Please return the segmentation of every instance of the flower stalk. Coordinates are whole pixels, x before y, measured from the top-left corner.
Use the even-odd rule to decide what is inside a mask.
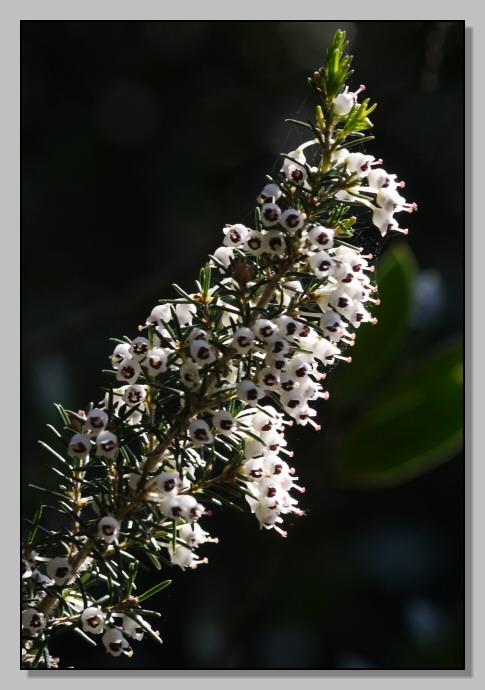
[[[265,183],[256,202],[254,229],[237,222],[223,228],[223,242],[201,271],[192,295],[174,285],[179,297],[161,301],[139,328],[139,336],[116,341],[103,400],[76,414],[58,405],[63,430],[55,434],[61,450],[43,444],[54,458],[53,470],[64,478],[59,493],[43,490],[66,520],[54,531],[41,528],[42,510],[37,512],[23,549],[24,606],[22,620],[24,636],[23,667],[54,667],[47,648],[50,637],[68,626],[90,641],[101,639],[109,655],[134,654],[129,639],[139,642],[145,636],[162,641],[145,619],[159,613],[141,608],[141,602],[160,591],[169,581],[139,595],[135,577],[140,563],[164,567],[195,568],[208,560],[197,555],[199,546],[216,541],[199,524],[211,516],[213,506],[248,507],[261,527],[287,536],[282,524],[286,515],[303,515],[294,492],[305,492],[287,461],[293,457],[285,438],[285,427],[295,424],[318,429],[316,403],[330,396],[323,386],[327,368],[350,359],[347,353],[361,324],[377,322],[371,311],[378,303],[370,256],[352,242],[356,213],[371,213],[372,223],[384,237],[389,231],[405,233],[394,218],[395,212],[416,210],[397,191],[404,186],[380,167],[382,161],[354,149],[373,138],[362,134],[372,126],[368,117],[375,106],[357,100],[363,87],[352,93],[346,83],[351,73],[345,33],[338,31],[327,53],[327,63],[309,79],[318,97],[315,122],[298,123],[312,138],[282,157],[281,171]]]

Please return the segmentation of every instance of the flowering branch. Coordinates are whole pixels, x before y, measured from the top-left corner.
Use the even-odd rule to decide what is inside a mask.
[[[217,542],[199,524],[213,505],[248,506],[261,526],[287,536],[282,526],[286,514],[302,515],[292,491],[304,492],[293,470],[282,456],[292,457],[283,433],[287,425],[309,425],[318,430],[313,403],[329,397],[323,386],[325,368],[338,360],[351,361],[345,350],[354,344],[355,332],[363,322],[376,323],[368,308],[377,303],[370,255],[350,242],[356,217],[349,212],[357,207],[372,213],[372,221],[383,236],[389,231],[405,233],[394,218],[395,212],[415,210],[398,192],[403,185],[381,167],[382,161],[351,149],[373,138],[362,134],[372,126],[368,116],[375,107],[357,99],[364,87],[349,93],[350,62],[344,33],[338,31],[327,54],[327,64],[308,80],[319,98],[314,122],[296,123],[311,132],[309,140],[284,156],[280,172],[263,186],[255,211],[254,230],[240,223],[226,225],[222,243],[201,271],[192,295],[175,285],[179,298],[160,301],[139,329],[144,335],[118,341],[111,356],[110,383],[100,404],[74,413],[56,405],[63,425],[62,433],[52,428],[60,451],[44,443],[56,462],[51,469],[63,479],[58,491],[40,490],[55,501],[49,507],[62,515],[60,528],[54,532],[41,527],[42,507],[37,511],[23,549],[24,608],[23,613],[23,667],[57,667],[48,650],[50,637],[68,626],[91,644],[100,634],[107,652],[115,656],[134,653],[128,639],[141,640],[145,634],[162,641],[146,619],[159,613],[143,609],[141,603],[169,584],[168,580],[139,595],[135,581],[140,562],[191,569],[204,562],[195,551],[205,542]]]

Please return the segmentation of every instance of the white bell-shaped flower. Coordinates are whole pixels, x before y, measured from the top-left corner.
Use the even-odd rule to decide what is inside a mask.
[[[224,228],[223,227],[224,237],[223,244],[227,247],[240,247],[243,243],[248,233],[248,228],[242,224],[237,224]]]
[[[189,425],[188,430],[189,435],[195,447],[199,447],[203,445],[213,443],[213,437],[208,424],[204,420],[196,419]]]
[[[253,328],[254,332],[258,338],[264,341],[268,341],[272,339],[278,332],[278,328],[277,324],[268,319],[262,318],[255,321]]]
[[[332,248],[334,239],[335,232],[333,229],[329,228],[319,225],[318,225],[311,228],[308,232],[307,236],[311,243],[321,249],[328,249]]]
[[[351,152],[345,159],[346,167],[348,172],[358,175],[361,178],[366,177],[371,168],[370,167],[375,160],[373,156],[364,154],[360,152]]]
[[[139,361],[144,359],[150,349],[150,343],[148,339],[143,337],[136,337],[131,343],[129,350],[131,357]]]
[[[287,372],[294,375],[297,380],[301,379],[307,376],[313,372],[313,367],[311,355],[304,353],[294,356],[289,362],[287,368]]]
[[[172,317],[169,303],[165,304],[158,305],[154,308],[149,316],[146,321],[146,325],[162,326],[164,322],[165,323],[169,323],[171,321]]]
[[[284,325],[282,330],[279,325],[280,323],[279,319],[277,319],[276,324],[278,327],[278,334],[273,337],[265,343],[265,349],[268,354],[273,355],[279,355],[283,356],[291,353],[292,348],[288,339],[284,332]]]
[[[252,439],[246,442],[244,450],[244,455],[247,460],[257,458],[263,457],[266,450],[266,446],[265,443],[260,441]]]
[[[265,392],[261,388],[251,381],[247,380],[243,380],[237,384],[236,389],[237,394],[240,399],[244,402],[251,406],[256,406],[259,400],[265,396]]]
[[[105,516],[99,520],[98,525],[98,536],[102,539],[107,543],[110,544],[117,540],[120,532],[120,524],[114,517],[110,516]]]
[[[126,358],[121,362],[119,364],[117,371],[116,377],[118,381],[122,381],[130,384],[135,383],[137,379],[141,372],[141,368],[138,361],[130,357],[131,358]]]
[[[295,413],[305,404],[305,400],[303,398],[296,389],[289,392],[281,392],[280,399],[281,403],[287,412],[290,416],[294,417]]]
[[[47,575],[54,580],[57,585],[63,585],[71,579],[72,575],[72,568],[68,560],[62,557],[56,557],[47,563],[46,568]]]
[[[258,481],[264,477],[266,473],[263,461],[265,459],[262,457],[258,458],[254,458],[247,460],[244,464],[242,468],[243,474],[251,481]]]
[[[265,185],[258,198],[259,203],[271,202],[273,203],[279,199],[282,194],[282,190],[276,183],[270,183]]]
[[[68,444],[68,456],[75,457],[83,459],[86,458],[89,453],[92,446],[92,443],[90,439],[87,435],[76,433],[71,438]]]
[[[324,333],[325,336],[331,341],[337,342],[341,339],[342,332],[345,328],[345,323],[340,315],[332,309],[324,314],[320,319],[320,327]]]
[[[280,378],[280,387],[281,391],[290,392],[295,389],[298,385],[298,379],[295,373],[285,371],[281,373]]]
[[[297,149],[289,152],[285,157],[281,170],[286,176],[290,183],[296,186],[302,185],[306,181],[307,173],[305,166],[306,162],[306,158],[301,147]]]
[[[167,355],[163,349],[159,348],[154,348],[149,351],[145,360],[143,364],[147,371],[147,375],[154,377],[159,375],[167,370]]]
[[[200,380],[199,369],[196,364],[192,361],[188,361],[180,367],[180,377],[184,385],[188,388],[193,388],[199,384],[201,379]]]
[[[179,544],[175,545],[175,550],[171,542],[168,546],[169,553],[172,564],[177,565],[183,570],[192,566],[194,561],[194,555],[193,551],[189,548]]]
[[[278,370],[274,369],[271,367],[265,367],[259,371],[257,377],[257,381],[260,387],[265,390],[272,390],[277,388],[280,380],[278,374]]]
[[[103,410],[97,408],[93,408],[87,415],[86,420],[86,425],[93,433],[95,435],[99,434],[103,430],[105,429],[108,423],[108,417],[107,413]]]
[[[187,337],[187,341],[189,344],[196,340],[200,340],[207,341],[207,331],[201,328],[197,327],[193,327],[190,331]]]
[[[293,208],[289,208],[282,213],[280,221],[285,229],[291,232],[295,232],[304,226],[305,219],[301,212]]]
[[[156,478],[156,484],[158,488],[163,494],[170,495],[174,496],[181,487],[182,483],[180,477],[180,476],[177,472],[169,471],[162,471]]]
[[[250,350],[254,340],[254,332],[249,328],[245,327],[241,327],[234,332],[232,343],[232,347],[238,352],[242,354],[246,353]]]
[[[127,387],[126,388],[123,394],[122,399],[126,404],[130,406],[134,406],[140,404],[144,402],[147,396],[147,392],[146,387],[138,384],[134,384]]]
[[[180,527],[179,534],[180,538],[187,542],[191,547],[196,547],[206,541],[209,534],[203,530],[200,526],[198,522],[193,522],[184,524]]]
[[[213,346],[206,340],[195,339],[190,345],[190,354],[194,361],[198,364],[202,366],[203,365],[212,363],[216,358],[215,350]]]
[[[281,209],[277,204],[273,203],[264,203],[261,209],[261,219],[265,227],[271,227],[277,224],[281,217]]]
[[[311,267],[317,278],[322,279],[329,276],[333,274],[335,267],[335,263],[331,257],[324,251],[320,251],[315,254],[310,258],[309,263]]]
[[[130,350],[130,345],[127,343],[119,343],[115,348],[110,358],[112,365],[115,370],[119,367],[120,363],[126,359],[131,357]]]
[[[182,494],[177,497],[180,512],[180,516],[188,522],[190,522],[199,518],[205,513],[205,509],[203,505],[197,502],[196,498],[187,494]]]
[[[221,263],[223,267],[227,269],[231,264],[234,258],[234,248],[230,246],[218,247],[213,254],[214,259]],[[210,265],[214,265],[214,261],[212,261]]]
[[[143,627],[135,620],[127,615],[123,615],[123,631],[128,635],[137,641],[141,641],[144,637],[145,631]]]
[[[335,98],[333,106],[335,114],[342,116],[345,116],[350,113],[356,101],[354,93],[348,93],[348,87],[346,87],[344,91]]]
[[[235,429],[237,425],[236,421],[228,411],[224,410],[220,410],[213,415],[212,422],[215,428],[222,433],[227,434],[231,433]]]
[[[103,632],[104,628],[105,615],[99,607],[86,607],[81,614],[82,628],[84,632],[88,632],[94,634],[99,634]]]
[[[265,247],[264,234],[256,230],[251,230],[247,235],[244,241],[243,245],[243,249],[250,254],[254,256],[258,256],[265,251]]]
[[[367,183],[370,189],[372,189],[376,191],[382,188],[390,187],[395,189],[398,185],[396,181],[396,175],[387,173],[384,169],[380,168],[373,168],[368,174],[367,179]]]
[[[366,89],[364,85],[360,85],[360,87],[354,92],[348,92],[348,86],[345,86],[344,90],[336,97],[333,103],[333,107],[335,114],[340,116],[344,116],[348,115],[356,103],[358,94]]]
[[[279,334],[283,336],[286,340],[293,341],[299,334],[301,328],[301,324],[291,317],[287,315],[282,315],[275,320],[279,330]]]
[[[36,634],[46,626],[46,622],[45,617],[43,613],[38,611],[34,608],[29,608],[22,611],[22,626],[26,629],[32,634]]]
[[[99,433],[96,439],[96,453],[99,457],[103,457],[109,459],[114,459],[117,454],[119,446],[117,436],[111,432],[106,430]]]
[[[350,313],[353,308],[353,300],[344,290],[334,289],[329,296],[328,302],[331,307],[339,313],[345,316],[347,312]]]
[[[133,651],[123,635],[120,629],[116,628],[108,628],[103,635],[102,640],[106,648],[107,652],[116,657],[119,656],[123,653],[130,657],[133,655]]]
[[[191,303],[177,303],[175,306],[175,311],[180,324],[183,325],[192,325],[193,317],[198,309],[194,303],[190,302]]]
[[[286,245],[284,235],[281,231],[275,230],[270,230],[265,233],[264,237],[265,251],[270,254],[274,254],[278,256],[283,256],[286,251]]]

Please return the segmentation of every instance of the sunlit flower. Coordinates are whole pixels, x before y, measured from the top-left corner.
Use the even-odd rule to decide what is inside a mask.
[[[46,626],[46,622],[45,617],[43,613],[38,611],[34,608],[29,608],[22,611],[22,626],[26,629],[33,634],[36,634]]]
[[[106,412],[97,408],[93,408],[87,415],[86,420],[86,424],[93,434],[97,434],[101,431],[105,429],[108,423],[108,416]]]
[[[82,628],[84,632],[89,632],[93,634],[99,634],[103,632],[104,628],[105,615],[100,608],[91,606],[84,609],[81,615]]]
[[[147,394],[146,388],[143,385],[134,384],[127,387],[124,392],[122,398],[125,403],[130,406],[138,405],[146,400]]]
[[[52,578],[57,585],[64,585],[72,578],[72,568],[68,560],[62,557],[55,557],[48,562],[46,566],[47,575]]]
[[[198,447],[207,444],[212,443],[213,439],[210,429],[207,423],[204,420],[198,419],[192,422],[189,426],[188,431],[190,437],[195,447]]]
[[[230,226],[223,229],[224,235],[224,245],[228,247],[238,247],[242,245],[248,233],[248,229],[244,225],[240,224],[237,224]]]
[[[82,459],[86,458],[90,451],[92,447],[92,443],[90,439],[87,435],[76,433],[71,438],[68,445],[68,455],[72,457],[77,457]]]
[[[304,226],[305,220],[304,216],[300,212],[293,208],[289,208],[282,213],[280,221],[284,228],[291,232],[295,232]]]
[[[120,532],[120,523],[116,519],[111,516],[105,516],[99,520],[98,525],[98,536],[102,539],[107,543],[110,544],[117,540]]]
[[[118,381],[123,381],[129,383],[135,383],[137,379],[141,372],[141,368],[138,361],[130,357],[122,360],[119,364],[117,371],[116,377]]]
[[[344,116],[348,115],[356,103],[358,94],[366,88],[362,85],[354,92],[349,92],[348,86],[336,97],[333,103],[333,108],[335,113],[340,116]]]
[[[114,433],[105,430],[98,434],[96,441],[96,453],[98,456],[110,459],[114,459],[117,454],[119,446],[117,437]]]
[[[103,635],[102,641],[106,648],[107,652],[116,657],[119,656],[123,653],[130,657],[133,655],[133,651],[121,632],[118,628],[108,628]]]

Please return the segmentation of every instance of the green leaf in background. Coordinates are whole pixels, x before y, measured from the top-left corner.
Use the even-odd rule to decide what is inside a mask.
[[[348,486],[375,488],[396,485],[424,472],[449,459],[461,449],[463,433],[463,401],[462,388],[463,372],[462,343],[454,343],[443,347],[429,360],[404,373],[399,379],[389,383],[385,390],[368,399],[366,409],[351,428],[347,429],[339,447],[338,457],[333,468],[335,477],[339,482]]]
[[[397,241],[392,243],[377,263],[376,274],[376,281],[379,291],[380,305],[372,311],[378,320],[377,325],[363,324],[358,331],[355,346],[346,353],[352,356],[352,363],[347,366],[340,366],[332,375],[332,400],[336,403],[342,400],[346,402],[360,394],[369,384],[374,385],[393,362],[409,330],[415,285],[418,271],[414,255],[406,243]]]

